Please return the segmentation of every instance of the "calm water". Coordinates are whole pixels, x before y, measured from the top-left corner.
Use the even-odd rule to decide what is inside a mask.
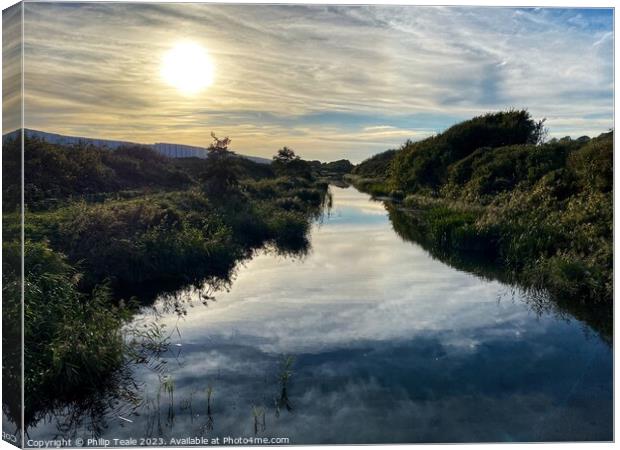
[[[434,260],[420,247],[395,235],[383,204],[355,190],[333,188],[334,205],[330,216],[314,226],[311,237],[312,249],[305,257],[289,258],[264,251],[240,268],[229,292],[220,292],[205,307],[197,297],[187,308],[187,314],[181,318],[162,301],[136,318],[136,325],[155,323],[166,326],[172,345],[164,354],[132,369],[137,396],[133,405],[122,399],[104,411],[103,428],[95,432],[87,418],[75,426],[74,436],[86,438],[98,433],[105,438],[144,437],[182,438],[192,436],[287,437],[292,444],[315,443],[446,442],[485,441],[612,440],[612,349],[582,323],[550,312],[535,313],[522,293],[498,282],[483,280]],[[29,431],[32,438],[54,437],[63,418],[57,416]],[[211,389],[210,412],[207,408],[207,389]]]

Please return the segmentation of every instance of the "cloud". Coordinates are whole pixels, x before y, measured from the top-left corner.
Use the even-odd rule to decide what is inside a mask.
[[[398,146],[407,138],[421,138],[463,118],[496,109],[527,106],[536,118],[549,117],[587,121],[567,134],[600,133],[613,125],[613,38],[610,11],[498,8],[299,5],[131,4],[110,3],[66,4],[29,3],[25,5],[26,97],[26,126],[49,131],[147,142],[162,141],[204,145],[211,130],[231,136],[236,150],[268,156],[284,145],[292,145],[307,158],[336,159],[344,156],[358,161],[375,152]],[[184,97],[159,79],[160,56],[177,41],[190,39],[206,46],[216,64],[214,85],[195,98]],[[434,115],[438,120],[421,125],[401,121],[422,114]],[[330,123],[313,123],[313,117],[334,114]],[[359,114],[366,121],[354,125],[346,118]],[[590,114],[605,114],[604,120],[588,121]],[[379,126],[394,126],[393,132],[380,134]]]
[[[21,55],[22,36],[21,31],[21,15],[22,9],[21,5],[16,5],[3,11],[2,20],[2,33],[3,89],[2,93],[3,111],[3,130],[10,131],[21,127],[22,116],[21,111],[22,96],[21,87],[21,66],[22,62]]]

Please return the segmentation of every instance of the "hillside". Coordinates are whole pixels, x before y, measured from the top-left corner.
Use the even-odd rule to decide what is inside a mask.
[[[366,177],[378,177],[383,179],[389,177],[389,169],[392,161],[397,154],[397,150],[388,150],[373,156],[365,160],[353,168],[352,173],[359,176]]]
[[[209,163],[207,158],[170,158],[162,155],[150,147],[132,144],[122,145],[114,149],[82,143],[68,145],[54,144],[40,138],[27,136],[25,140],[24,167],[24,199],[31,209],[48,208],[72,198],[83,198],[89,200],[102,200],[114,193],[126,196],[136,195],[145,190],[168,190],[185,189],[198,184]],[[270,165],[256,163],[248,159],[231,154],[230,164],[239,178],[257,179],[275,176]],[[4,170],[10,173],[18,173],[21,162],[20,142],[12,137],[4,140],[3,160]],[[4,210],[12,210],[20,199],[19,190],[11,190],[10,182],[5,188]]]
[[[611,304],[613,295],[613,132],[604,133],[593,139],[587,138],[542,141],[544,134],[543,121],[535,122],[526,111],[508,111],[477,117],[458,124],[437,135],[418,142],[406,142],[399,150],[375,156],[356,166],[350,180],[360,188],[377,195],[390,195],[406,209],[415,211],[420,235],[443,253],[479,254],[505,268],[524,286],[534,289],[543,288],[557,296],[581,302]]]
[[[123,147],[143,147],[148,148],[164,156],[172,158],[208,158],[208,151],[207,147],[194,146],[182,144],[168,143],[161,143],[147,144],[125,141],[65,135],[30,129],[24,129],[26,138],[42,140],[51,144],[66,146],[93,146],[109,150],[114,150]],[[270,159],[259,157],[239,154],[240,157],[250,160],[256,163],[266,164],[270,164]],[[3,142],[20,137],[20,130],[16,130],[3,135]]]

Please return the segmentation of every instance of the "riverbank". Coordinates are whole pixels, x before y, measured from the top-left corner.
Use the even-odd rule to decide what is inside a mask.
[[[384,180],[347,175],[346,180],[358,189],[385,203],[394,229],[403,238],[419,244],[434,257],[461,270],[465,270],[488,279],[495,279],[518,286],[540,302],[540,308],[546,308],[546,303],[553,302],[559,309],[588,323],[609,344],[613,337],[613,290],[611,286],[611,262],[600,255],[611,254],[611,248],[603,248],[592,254],[582,253],[576,255],[574,249],[556,253],[546,258],[536,255],[541,241],[550,246],[568,246],[570,239],[585,239],[579,223],[566,224],[567,219],[557,217],[565,213],[560,211],[546,218],[546,222],[562,224],[563,230],[570,229],[572,236],[559,236],[560,229],[550,236],[550,229],[525,214],[531,212],[524,204],[519,216],[505,211],[510,206],[484,205],[458,200],[411,194],[403,198],[402,194],[388,191]],[[587,199],[591,209],[580,209],[581,228],[585,219],[587,229],[592,230],[588,225],[598,210],[592,199]],[[533,256],[523,253],[527,238],[539,240],[528,245]],[[609,205],[603,205],[599,211],[609,210]],[[575,215],[577,207],[573,205],[569,208]]]
[[[613,292],[611,258],[611,240],[602,242],[594,253],[577,253],[580,247],[570,239],[585,240],[583,227],[592,232],[587,220],[599,213],[596,205],[589,199],[590,207],[568,206],[577,219],[558,219],[560,212],[544,217],[544,221],[528,220],[528,209],[519,213],[505,211],[511,206],[502,208],[420,195],[409,195],[405,198],[390,196],[377,180],[368,181],[349,176],[347,180],[359,189],[388,204],[395,231],[422,246],[434,256],[449,264],[482,276],[517,285],[539,297],[544,302],[547,296],[562,309],[590,324],[607,342],[611,342],[613,334]],[[562,251],[558,250],[546,257],[539,254],[541,245],[564,247]],[[559,229],[551,233],[548,223],[557,223],[570,233],[559,235]],[[609,205],[603,204],[600,211],[610,211]]]
[[[597,308],[610,309],[613,301],[613,169],[613,133],[606,133],[596,138],[564,139],[543,143],[537,142],[540,125],[533,122],[525,112],[508,112],[483,116],[461,123],[432,138],[417,142],[408,142],[399,150],[378,155],[358,165],[346,179],[358,188],[375,196],[387,196],[405,209],[414,210],[420,236],[444,253],[476,253],[510,273],[515,280],[529,288],[547,290],[556,297]]]
[[[311,222],[320,214],[328,199],[328,185],[308,173],[287,173],[286,166],[276,173],[267,165],[261,165],[229,155],[214,163],[177,161],[162,157],[147,149],[132,148],[115,151],[95,148],[70,148],[36,141],[26,141],[26,214],[24,218],[24,281],[25,299],[24,344],[27,424],[37,421],[57,405],[82,400],[101,387],[101,380],[113,380],[127,359],[126,342],[121,338],[120,329],[141,304],[149,304],[158,296],[187,288],[202,289],[205,284],[226,285],[230,282],[237,264],[251,256],[255,250],[266,246],[285,254],[305,252],[309,245],[307,235]],[[21,281],[20,217],[14,187],[8,178],[4,191],[3,241],[3,323],[7,336],[20,335]],[[19,167],[19,142],[8,143],[4,157],[5,168]],[[21,377],[6,374],[5,389],[17,389]],[[154,338],[148,333],[139,337]],[[84,177],[85,170],[93,177]]]

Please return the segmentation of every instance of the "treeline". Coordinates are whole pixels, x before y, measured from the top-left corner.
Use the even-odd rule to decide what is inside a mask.
[[[171,158],[161,155],[147,146],[125,146],[114,150],[83,144],[65,146],[49,143],[42,139],[26,136],[25,141],[24,168],[24,200],[30,209],[40,210],[56,207],[68,199],[102,200],[114,193],[127,197],[147,191],[171,191],[188,188],[200,184],[209,172],[212,158]],[[327,163],[318,161],[305,161],[293,154],[292,160],[283,166],[276,157],[273,164],[260,164],[227,150],[225,154],[227,169],[235,178],[256,180],[278,176],[300,176],[306,178],[325,178],[340,177],[352,170],[353,166],[347,159]],[[8,138],[3,145],[3,170],[7,180],[20,178],[21,160],[21,140]],[[4,189],[3,206],[4,211],[14,210],[21,200],[20,184],[9,183]],[[285,151],[293,151],[284,147]]]
[[[512,273],[519,282],[533,288],[543,288],[556,296],[590,304],[611,304],[613,295],[613,132],[604,133],[593,139],[587,137],[555,139],[544,142],[545,130],[542,121],[534,121],[527,111],[512,110],[478,117],[458,124],[440,134],[418,142],[407,141],[400,149],[375,156],[356,166],[350,179],[361,188],[376,195],[389,196],[411,211],[425,240],[444,252],[478,253]]]
[[[160,155],[148,147],[133,146],[110,150],[88,145],[78,145],[64,146],[50,143],[37,138],[26,137],[24,149],[24,199],[28,207],[36,209],[55,206],[54,202],[71,197],[86,197],[127,190],[155,188],[179,189],[187,187],[193,182],[186,172],[170,163],[170,159]],[[19,174],[21,165],[21,142],[11,139],[3,143],[3,165],[6,172]],[[12,184],[4,188],[4,198],[3,207],[5,211],[13,209],[20,201],[19,184]]]

